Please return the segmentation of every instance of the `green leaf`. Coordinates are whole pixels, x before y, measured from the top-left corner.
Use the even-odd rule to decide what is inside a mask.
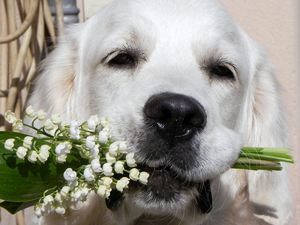
[[[23,203],[17,202],[9,202],[5,201],[1,203],[0,202],[0,207],[4,208],[5,209],[12,214],[14,214],[19,211],[31,206],[34,205],[35,202],[27,202]]]
[[[22,203],[25,202],[35,202],[42,197],[45,191],[52,189],[63,184],[63,173],[65,169],[70,167],[75,169],[81,166],[85,162],[73,155],[69,155],[65,164],[57,164],[54,157],[50,158],[45,164],[40,163],[31,163],[26,160],[17,159],[15,152],[4,149],[4,143],[7,138],[19,138],[23,139],[26,135],[14,132],[0,132],[0,179],[1,183],[0,188],[0,198],[8,202]],[[50,143],[35,138],[38,146],[46,143]],[[16,141],[15,145],[22,145],[22,140]]]

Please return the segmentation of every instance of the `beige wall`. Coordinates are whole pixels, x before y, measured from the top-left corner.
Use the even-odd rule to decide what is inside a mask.
[[[300,151],[300,132],[299,121],[300,123],[299,108],[300,102],[299,98],[300,94],[299,63],[299,37],[298,33],[300,26],[300,5],[299,0],[223,0],[228,9],[236,20],[247,32],[251,36],[265,47],[275,67],[279,81],[283,88],[284,101],[286,109],[288,113],[288,119],[291,145],[294,151],[296,165],[290,167],[290,177],[293,194],[295,220],[289,225],[300,225],[300,165],[299,149]]]
[[[299,71],[300,68],[298,64],[299,60],[299,51],[298,40],[296,31],[300,24],[300,18],[299,14],[300,4],[300,0],[223,0],[229,11],[236,20],[248,33],[251,36],[260,43],[265,46],[276,69],[278,78],[283,87],[284,102],[288,116],[288,120],[290,131],[290,138],[296,161],[300,162],[299,152],[300,148],[299,107],[300,86]],[[291,184],[295,209],[294,210],[296,216],[291,225],[300,225],[300,183],[299,179],[300,167],[299,162],[295,165],[290,167],[291,180]],[[103,0],[99,1],[91,0],[86,0],[86,16],[89,17],[105,5],[111,0]]]

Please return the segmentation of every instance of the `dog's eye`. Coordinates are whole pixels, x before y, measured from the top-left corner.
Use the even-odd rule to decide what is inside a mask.
[[[137,61],[135,56],[129,53],[123,52],[118,54],[110,60],[109,60],[108,64],[109,66],[120,67],[131,67],[135,66],[135,65]]]
[[[212,77],[212,78],[223,79],[235,80],[236,79],[234,70],[233,66],[229,65],[217,64],[219,65],[215,65],[210,68],[210,71],[209,71]]]

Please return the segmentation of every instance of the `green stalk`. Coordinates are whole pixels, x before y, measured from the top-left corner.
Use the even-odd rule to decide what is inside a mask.
[[[243,147],[241,150],[240,156],[236,163],[231,167],[234,168],[238,169],[259,170],[266,170],[270,171],[275,170],[281,170],[282,168],[280,162],[294,163],[292,156],[290,154],[290,149],[286,148],[274,148],[252,147]]]

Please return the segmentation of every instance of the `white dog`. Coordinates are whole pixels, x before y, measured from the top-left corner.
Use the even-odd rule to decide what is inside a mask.
[[[237,158],[241,147],[246,146],[285,147],[287,143],[285,124],[278,94],[278,87],[269,61],[261,48],[252,40],[232,20],[219,2],[215,0],[117,0],[85,23],[72,27],[43,65],[43,71],[37,81],[30,103],[36,108],[47,109],[49,113],[61,113],[66,120],[74,119],[85,120],[91,115],[108,116],[112,123],[113,136],[118,139],[127,140],[130,144],[130,151],[134,152],[142,165],[153,172],[146,187],[133,187],[108,210],[105,205],[105,201],[93,195],[89,196],[89,201],[65,216],[53,215],[42,218],[41,224],[112,225],[178,224],[191,225],[281,225],[288,224],[290,217],[290,202],[286,172],[252,172],[229,169]]]

